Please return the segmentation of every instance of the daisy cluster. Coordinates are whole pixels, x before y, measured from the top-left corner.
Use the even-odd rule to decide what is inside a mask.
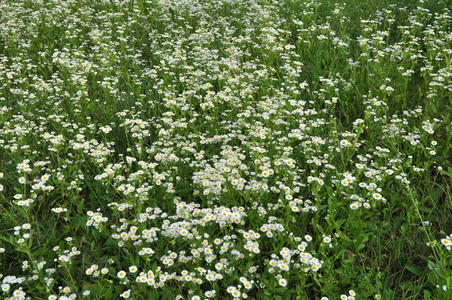
[[[335,25],[352,22],[345,3],[335,3],[326,16],[319,18],[320,1],[210,0],[206,1],[164,0],[140,1],[0,1],[0,33],[3,49],[0,53],[0,183],[2,216],[0,278],[3,299],[95,299],[140,298],[221,299],[288,297],[294,292],[324,299],[358,299],[361,291],[345,282],[342,287],[349,295],[324,294],[330,290],[319,283],[325,266],[332,268],[343,238],[349,233],[345,224],[389,206],[393,189],[406,190],[429,171],[441,172],[447,157],[447,138],[441,138],[443,122],[440,109],[430,106],[409,106],[410,85],[415,85],[427,102],[445,97],[452,91],[450,13],[448,9],[432,15],[421,0],[396,27],[395,12],[407,9],[393,4],[361,17],[358,34],[349,34]],[[329,72],[331,56],[345,64],[344,74]],[[312,59],[325,61],[323,68],[314,70]],[[356,84],[360,74],[367,80],[364,88]],[[342,109],[356,112],[345,117],[338,114]],[[452,239],[441,240],[448,249]]]

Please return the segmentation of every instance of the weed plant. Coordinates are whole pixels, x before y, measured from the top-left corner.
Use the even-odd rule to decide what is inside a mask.
[[[0,279],[2,299],[323,299],[452,299],[452,218],[451,112],[452,70],[452,1],[326,0],[64,0],[0,0]]]

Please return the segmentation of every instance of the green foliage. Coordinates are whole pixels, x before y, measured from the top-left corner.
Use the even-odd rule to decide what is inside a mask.
[[[0,1],[0,75],[0,274],[2,299],[170,299],[422,299],[448,299],[452,297],[452,232],[451,99],[452,49],[450,1],[307,1],[301,0],[189,1],[137,0],[115,1]]]

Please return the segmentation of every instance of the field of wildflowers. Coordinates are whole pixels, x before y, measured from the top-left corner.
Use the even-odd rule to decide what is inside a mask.
[[[452,0],[403,0],[189,0],[0,0],[0,299],[313,299],[452,299],[452,164],[452,96]]]

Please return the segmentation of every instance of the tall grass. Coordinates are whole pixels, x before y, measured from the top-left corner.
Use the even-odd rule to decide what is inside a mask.
[[[0,0],[0,275],[2,299],[242,299],[452,299],[451,145],[452,3],[448,1],[361,1],[243,0],[174,1],[158,0],[92,1]]]

